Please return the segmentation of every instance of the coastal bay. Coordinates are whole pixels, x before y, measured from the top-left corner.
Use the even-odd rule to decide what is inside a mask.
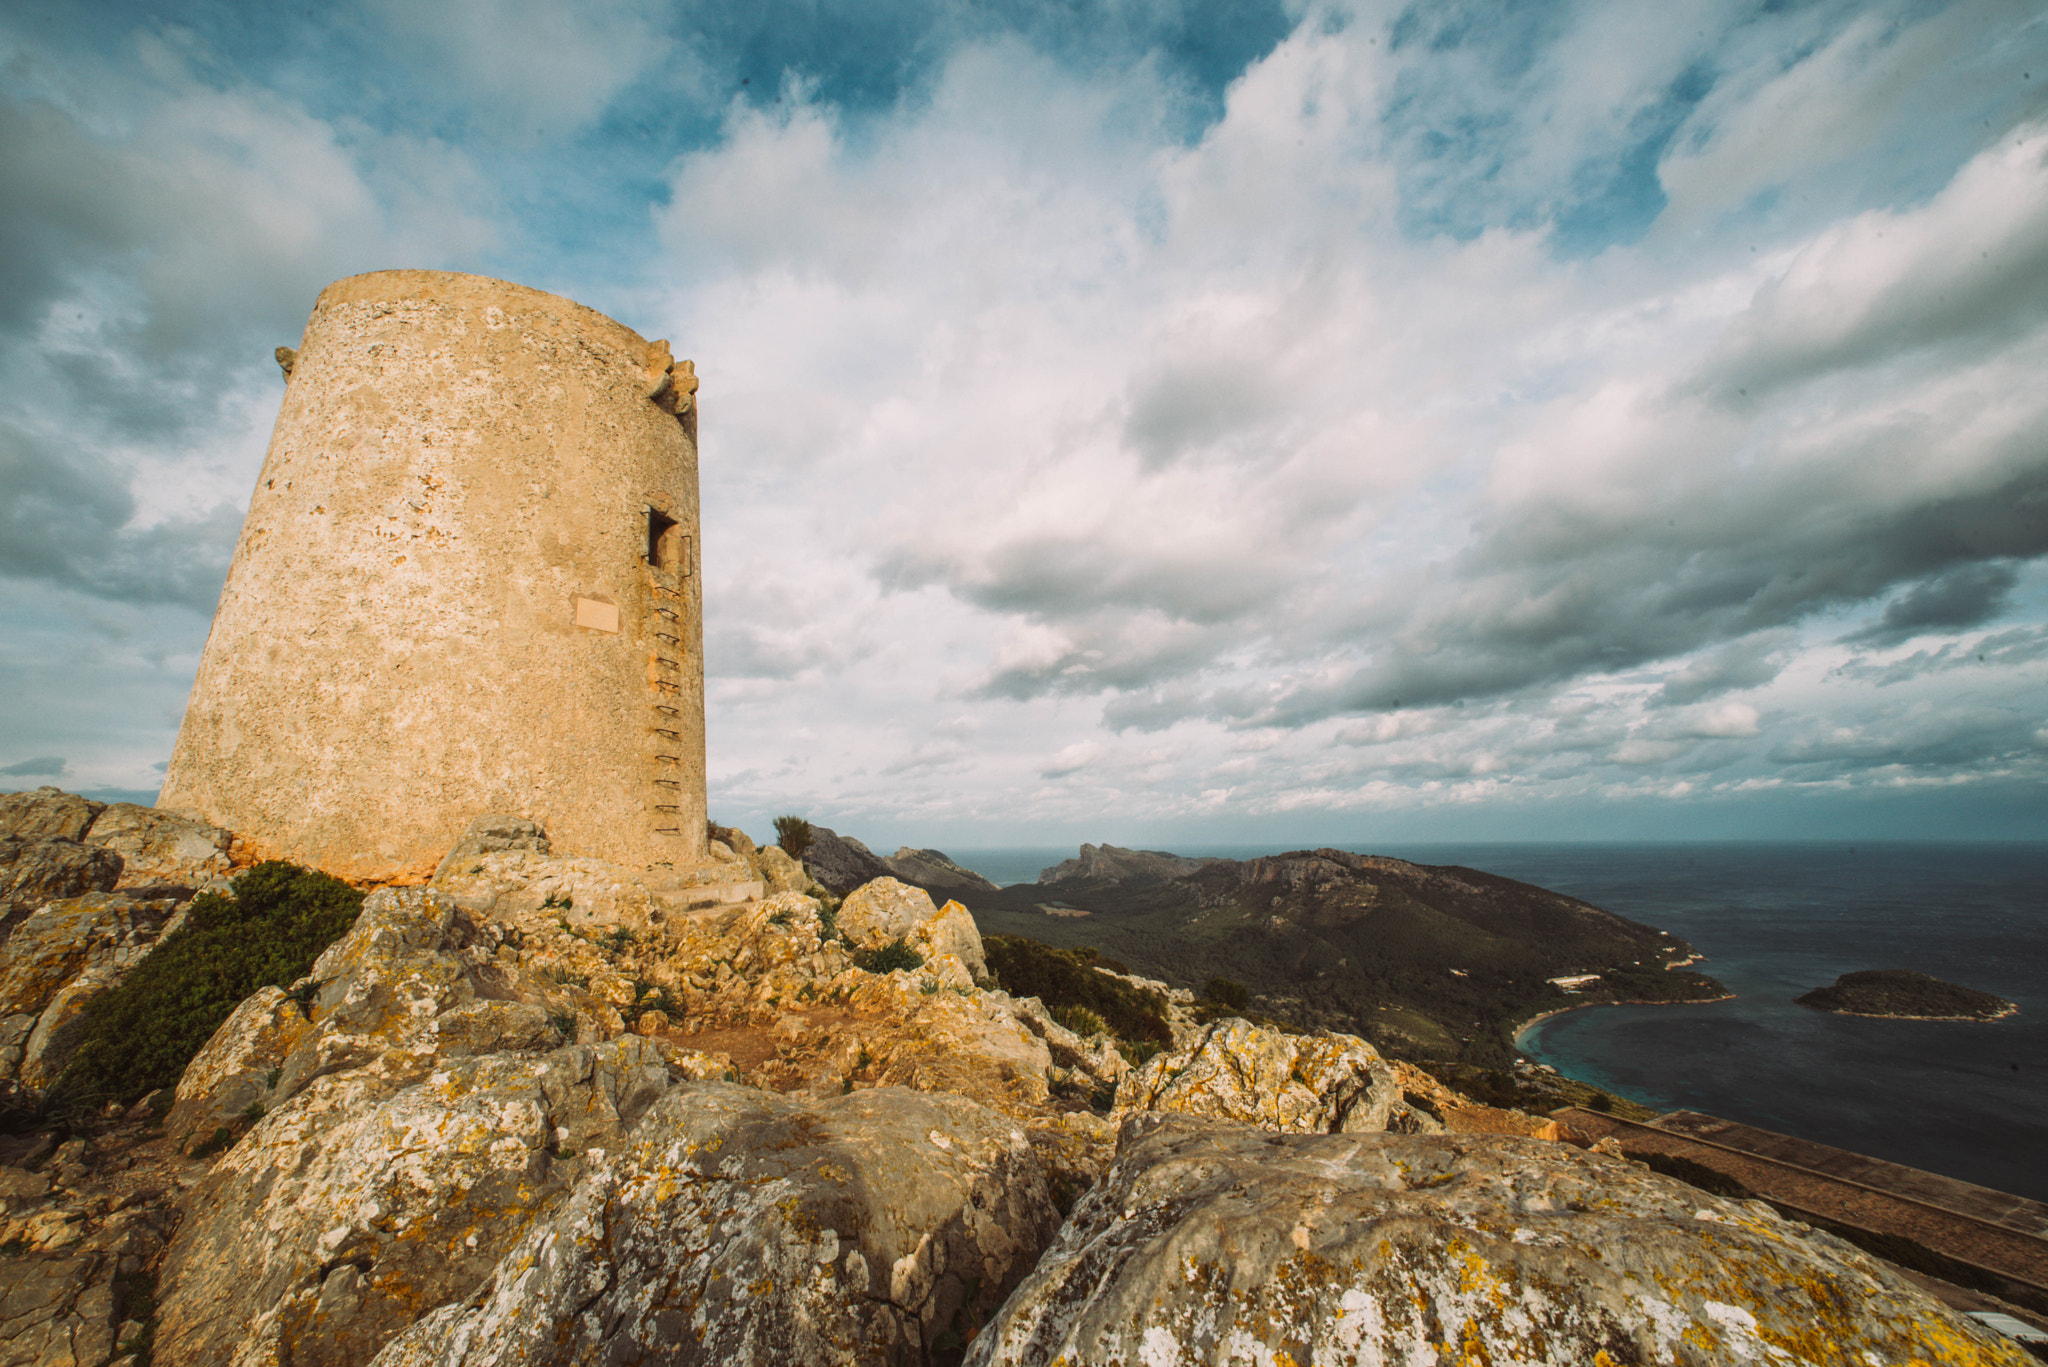
[[[2048,1144],[2048,986],[2048,846],[2037,844],[1713,844],[1398,843],[1346,849],[1480,869],[1565,893],[1684,938],[1706,957],[1696,966],[1736,994],[1721,1001],[1572,1007],[1524,1023],[1516,1042],[1523,1055],[1660,1111],[1693,1108],[2039,1199],[2048,1199],[2048,1176],[2037,1160]],[[1831,1015],[1794,1004],[1799,993],[1874,962],[1909,963],[2015,1001],[2018,1015],[1991,1023],[1890,1020]],[[1028,881],[1071,851],[1048,848],[952,851],[961,862],[1001,883]],[[1181,853],[1243,858],[1260,851],[1241,847],[1199,847]]]
[[[2047,851],[2038,846],[1731,846],[1499,849],[1497,867],[1672,930],[1708,955],[1703,967],[1737,994],[1731,1001],[1568,1011],[1527,1025],[1517,1039],[1524,1055],[1659,1110],[1699,1110],[2031,1197],[2048,1200],[2039,1154],[2048,1150],[2048,992]],[[1836,1015],[1795,1004],[1801,991],[1874,961],[1919,963],[1940,977],[1970,983],[2017,1003],[2019,1014],[1996,1021],[1929,1021]]]

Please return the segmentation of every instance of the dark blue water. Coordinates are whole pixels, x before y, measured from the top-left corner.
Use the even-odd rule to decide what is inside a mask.
[[[1539,1021],[1520,1040],[1525,1055],[1660,1110],[1692,1108],[2048,1201],[2048,845],[1729,845],[1404,845],[1368,850],[1434,864],[1457,863],[1552,888],[1683,937],[1709,958],[1701,967],[1739,995],[1732,1001],[1693,1006],[1599,1007]],[[2020,1015],[1991,1023],[1896,1021],[1836,1016],[1795,1006],[1791,998],[1857,968],[1909,967],[2016,1001]],[[999,882],[1027,881],[1070,850],[954,851],[954,858]],[[1192,849],[1180,853],[1245,855],[1245,851]]]

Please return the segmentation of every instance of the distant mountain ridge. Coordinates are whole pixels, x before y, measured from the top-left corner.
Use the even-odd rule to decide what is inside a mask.
[[[939,850],[902,847],[883,861],[898,879],[922,887],[936,895],[1000,891],[999,887],[991,880],[960,865]]]
[[[1406,1057],[1463,1061],[1499,1070],[1513,1060],[1513,1030],[1536,1014],[1605,1002],[1701,1001],[1729,995],[1716,980],[1681,967],[1699,956],[1684,940],[1556,892],[1461,866],[1433,866],[1327,848],[1290,851],[1241,860],[1083,844],[1076,857],[1045,869],[1036,884],[973,888],[956,880],[957,864],[935,851],[902,851],[890,863],[893,876],[965,902],[985,931],[1104,951],[1148,975],[1197,989],[1212,976],[1228,978],[1252,989],[1257,1010],[1297,1024],[1358,1033]]]
[[[1223,862],[1211,857],[1186,857],[1164,852],[1127,849],[1108,845],[1081,844],[1078,857],[1041,871],[1038,881],[1042,885],[1077,879],[1104,879],[1127,880],[1148,878],[1167,879],[1184,877],[1209,864]]]

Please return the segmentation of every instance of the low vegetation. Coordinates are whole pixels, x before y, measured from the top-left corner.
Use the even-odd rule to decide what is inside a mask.
[[[185,1067],[244,998],[264,986],[287,987],[306,975],[321,952],[353,926],[365,895],[337,879],[280,860],[255,865],[235,880],[232,895],[202,893],[191,903],[186,922],[135,968],[120,986],[93,1001],[83,1014],[80,1046],[50,1091],[49,1108],[58,1113],[95,1109],[111,1101],[131,1103],[154,1089],[174,1087]]]
[[[801,860],[811,843],[812,831],[810,824],[805,818],[794,814],[777,816],[773,822],[777,835],[777,844],[793,859]]]
[[[1091,1018],[1123,1041],[1168,1043],[1171,1039],[1165,998],[1154,990],[1139,988],[1097,970],[1129,972],[1122,964],[1086,947],[1061,948],[1019,936],[983,935],[984,952],[990,968],[1005,990],[1018,997],[1037,997],[1058,1020],[1062,1013],[1085,1009]]]
[[[925,958],[900,937],[883,946],[859,951],[853,956],[856,967],[872,973],[883,974],[899,970],[915,970],[924,966]]]

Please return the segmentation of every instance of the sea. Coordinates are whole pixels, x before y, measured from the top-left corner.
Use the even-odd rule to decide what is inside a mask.
[[[1733,1000],[1702,1004],[1587,1008],[1536,1021],[1517,1040],[1523,1056],[1656,1109],[1701,1111],[2048,1202],[2048,844],[1697,843],[1691,844],[1403,844],[1344,847],[1429,864],[1461,864],[1559,891],[1689,940],[1706,958],[1698,966],[1735,992]],[[1851,970],[1907,967],[2015,1001],[2020,1013],[1991,1023],[1890,1020],[1839,1016],[1798,1006],[1792,999]],[[949,850],[957,861],[1001,884],[1034,881],[1041,870],[1075,854],[1072,849]],[[1241,859],[1281,847],[1178,849]]]

